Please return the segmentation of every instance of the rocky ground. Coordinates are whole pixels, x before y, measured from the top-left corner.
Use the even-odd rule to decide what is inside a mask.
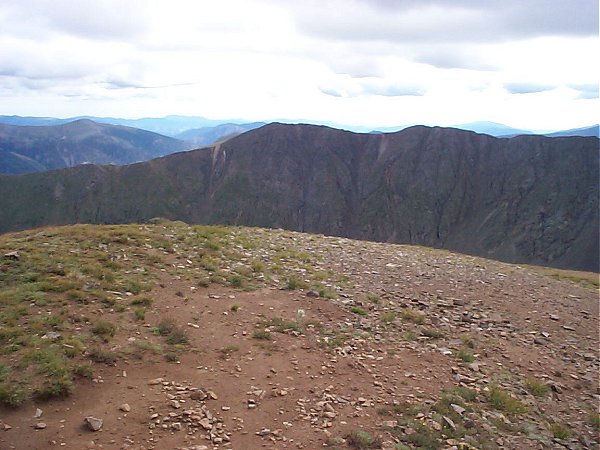
[[[447,449],[486,449],[599,448],[598,328],[599,313],[597,275],[517,266],[425,248],[364,242],[272,230],[232,229],[219,233],[220,247],[231,250],[208,254],[177,235],[188,228],[165,224],[164,234],[176,243],[168,251],[146,244],[155,259],[148,304],[140,320],[131,320],[132,306],[122,311],[93,306],[85,313],[117,324],[116,332],[104,347],[117,358],[91,364],[93,375],[79,379],[72,394],[64,399],[25,401],[18,409],[0,408],[0,449],[96,448],[115,449],[315,449],[320,448]],[[120,253],[110,243],[102,251]],[[128,292],[115,292],[126,301]]]

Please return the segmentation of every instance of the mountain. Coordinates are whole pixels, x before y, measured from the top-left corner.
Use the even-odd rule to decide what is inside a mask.
[[[0,175],[0,232],[52,224],[140,222],[159,216],[195,223],[216,223],[271,227],[369,240],[414,244],[444,248],[501,260],[583,270],[598,270],[598,138],[589,137],[550,138],[530,135],[504,139],[454,129],[417,126],[392,134],[358,134],[320,126],[274,124],[249,131],[214,147],[187,152],[128,166],[80,166],[63,170],[16,176]]]
[[[188,130],[177,135],[176,138],[188,142],[195,147],[203,147],[224,139],[233,137],[247,131],[258,128],[265,125],[265,122],[257,122],[253,123],[239,124],[230,123],[222,124],[212,127],[206,127]]]
[[[182,116],[174,115],[158,118],[151,118],[129,119],[106,117],[84,116],[79,116],[63,119],[49,117],[11,116],[0,116],[0,124],[19,125],[24,126],[42,126],[59,125],[83,119],[91,120],[98,123],[102,123],[132,127],[137,128],[171,137],[173,137],[187,130],[203,127],[212,127],[228,122],[223,120],[216,120],[193,116]]]
[[[5,115],[0,115],[0,124],[14,125],[25,126],[47,126],[58,125],[66,123],[73,121],[78,119],[62,119],[50,117],[43,117],[21,116],[13,115],[9,116]]]
[[[589,136],[600,137],[600,125],[592,125],[594,126],[579,128],[571,129],[557,132],[546,134],[546,136],[553,137],[558,137],[581,136]]]
[[[223,123],[223,120],[217,120],[207,119],[203,117],[170,115],[165,117],[157,118],[125,119],[119,118],[86,117],[98,122],[132,127],[154,132],[167,136],[174,137],[186,130],[202,127],[216,126]]]
[[[529,130],[516,129],[499,123],[486,121],[479,121],[453,126],[456,128],[464,130],[478,132],[476,133],[486,134],[497,137],[522,135],[531,134],[536,134]]]
[[[189,148],[189,145],[181,141],[154,133],[129,127],[101,124],[85,119],[60,125],[48,126],[23,126],[0,124],[0,173],[26,173],[73,166],[84,163],[107,164],[125,164],[147,160]]]

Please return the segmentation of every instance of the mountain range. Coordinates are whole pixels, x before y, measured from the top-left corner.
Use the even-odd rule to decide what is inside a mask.
[[[83,166],[33,174],[0,176],[0,232],[53,224],[142,222],[158,216],[194,223],[220,223],[270,227],[378,241],[416,244],[444,248],[495,259],[573,269],[598,271],[598,138],[523,136],[505,139],[449,128],[416,126],[391,134],[359,134],[320,126],[273,123],[245,133],[214,146],[126,166]]]
[[[198,134],[208,133],[210,128],[218,129],[223,126],[232,127],[237,125],[241,128],[237,131],[246,131],[266,122],[257,122],[249,123],[239,120],[228,120],[208,119],[204,117],[172,115],[160,118],[150,118],[130,119],[106,117],[80,116],[69,118],[39,117],[10,115],[0,115],[0,123],[25,126],[41,126],[58,125],[82,119],[86,119],[101,123],[134,127],[185,140]],[[525,134],[531,134],[553,136],[593,136],[600,137],[598,124],[587,127],[564,130],[540,131],[513,128],[500,123],[488,121],[477,121],[461,124],[451,125],[451,127],[499,137],[510,137]],[[326,122],[318,122],[314,124],[322,125],[359,132],[386,133],[399,131],[418,124],[382,127],[373,130],[363,126],[355,126]],[[309,121],[299,121],[277,120],[283,123],[311,122]],[[222,138],[226,134],[222,134],[217,137]]]
[[[23,126],[0,124],[0,173],[20,173],[33,172],[73,166],[86,163],[105,164],[127,164],[151,159],[171,153],[191,148],[189,144],[179,140],[136,128],[104,124],[85,119],[59,125],[45,126]]]
[[[0,117],[0,123],[23,126],[45,126],[60,125],[79,120],[91,120],[98,123],[126,126],[150,131],[167,136],[173,137],[185,131],[192,129],[219,125],[225,122],[221,120],[214,120],[201,117],[172,115],[160,118],[150,118],[130,119],[106,117],[86,116],[79,116],[67,118],[20,116],[13,115],[11,116],[4,115]]]
[[[255,122],[251,123],[240,124],[230,123],[221,124],[216,126],[191,129],[177,135],[176,137],[191,144],[192,146],[197,147],[207,146],[224,139],[230,138],[247,131],[258,128],[266,124],[265,122]]]

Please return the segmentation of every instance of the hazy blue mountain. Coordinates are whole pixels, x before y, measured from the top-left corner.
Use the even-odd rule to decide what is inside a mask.
[[[0,124],[0,173],[21,173],[34,172],[73,166],[86,163],[103,164],[126,164],[144,161],[179,151],[189,149],[190,145],[178,140],[147,131],[129,127],[98,123],[85,119],[64,124],[48,126],[25,126]]]
[[[16,125],[23,126],[47,126],[58,125],[74,121],[76,119],[60,119],[52,117],[42,117],[9,115],[0,115],[0,124]]]
[[[222,124],[212,127],[206,127],[188,130],[175,136],[176,138],[190,143],[195,147],[200,147],[209,145],[221,140],[233,137],[247,131],[258,128],[265,125],[265,122],[253,122],[255,123],[238,124],[232,123]]]
[[[591,136],[600,137],[600,128],[599,124],[588,127],[578,128],[572,129],[546,134],[546,136],[551,137],[558,137],[581,136]]]
[[[207,119],[203,117],[183,116],[173,115],[160,118],[125,119],[108,117],[80,116],[64,119],[45,117],[35,117],[7,116],[0,116],[0,123],[15,125],[44,126],[65,124],[71,122],[82,119],[87,119],[99,123],[127,126],[137,128],[172,137],[185,131],[191,129],[214,126],[232,121]]]
[[[477,121],[464,124],[455,125],[453,128],[458,128],[463,130],[472,131],[483,134],[486,134],[497,137],[522,135],[537,134],[530,130],[518,129],[499,123],[487,121]]]

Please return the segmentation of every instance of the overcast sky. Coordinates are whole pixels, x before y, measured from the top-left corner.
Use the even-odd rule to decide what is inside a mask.
[[[1,0],[0,5],[0,114],[64,117],[87,115],[135,118],[171,115],[197,115],[215,119],[328,121],[351,126],[381,127],[408,124],[449,125],[481,120],[501,122],[514,127],[543,130],[572,128],[599,122],[598,85],[600,70],[597,0],[105,0]]]

